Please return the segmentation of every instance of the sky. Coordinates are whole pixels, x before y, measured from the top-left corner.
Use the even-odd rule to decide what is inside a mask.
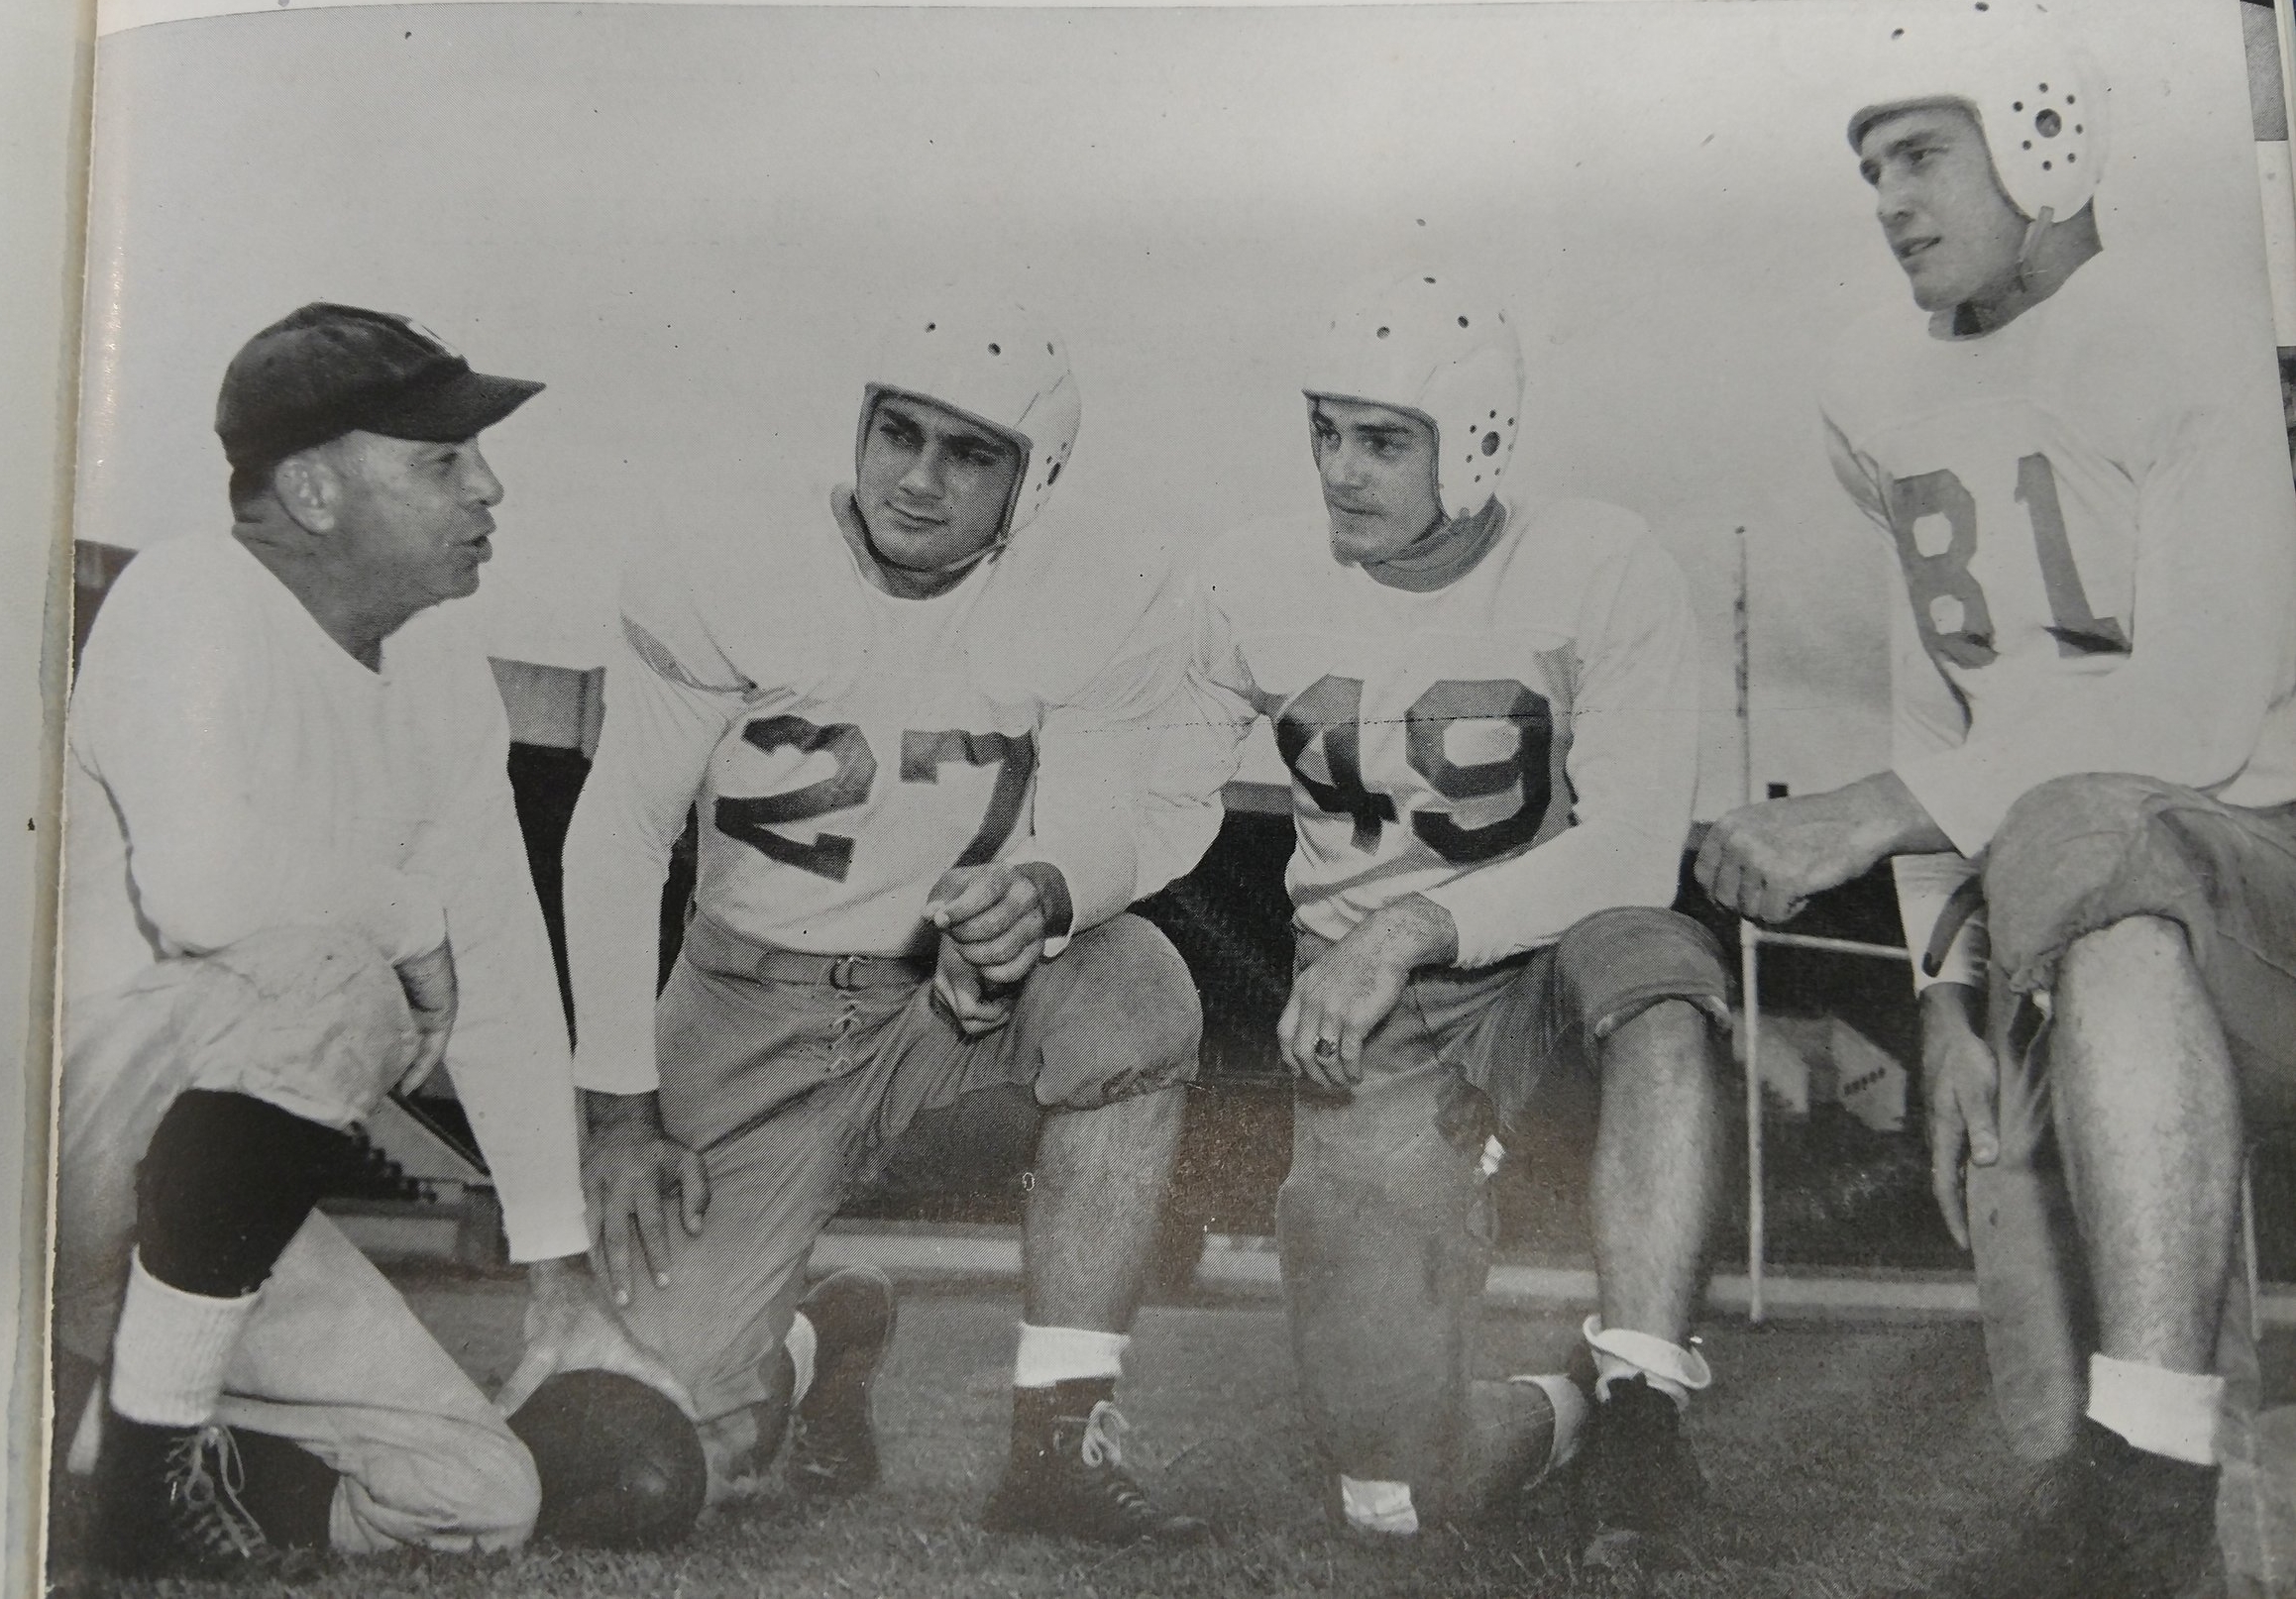
[[[453,4],[273,12],[136,27],[100,41],[78,536],[132,547],[227,522],[223,464],[211,430],[216,380],[246,336],[305,300],[337,299],[409,313],[488,370],[546,379],[549,390],[484,440],[507,490],[494,561],[472,607],[494,654],[579,667],[609,658],[615,571],[692,527],[739,522],[793,475],[826,487],[848,472],[865,357],[887,312],[958,297],[1025,301],[1066,332],[1085,405],[1076,458],[1031,537],[1095,540],[1115,559],[1184,559],[1228,526],[1271,516],[1321,517],[1295,376],[1301,351],[1337,298],[1374,272],[1440,268],[1497,286],[1531,334],[1518,482],[1620,502],[1644,516],[1690,577],[1703,638],[1702,815],[1738,801],[1742,784],[1731,622],[1741,536],[1750,580],[1752,779],[1807,792],[1884,764],[1886,547],[1831,480],[1813,406],[1827,346],[1874,307],[1913,311],[1842,134],[1891,7],[1859,0],[1558,4],[1154,11]],[[2276,403],[2254,160],[2237,0],[2060,0],[2112,88],[2110,165],[2098,205],[2106,248],[2158,285],[2160,311],[2220,352],[2230,403]]]

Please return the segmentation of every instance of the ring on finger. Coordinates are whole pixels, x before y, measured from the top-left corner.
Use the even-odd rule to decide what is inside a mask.
[[[1318,1037],[1313,1046],[1313,1054],[1319,1059],[1330,1059],[1337,1056],[1339,1049],[1338,1041],[1328,1037]]]

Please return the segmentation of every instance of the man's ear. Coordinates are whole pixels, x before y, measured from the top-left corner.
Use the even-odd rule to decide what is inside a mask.
[[[339,465],[317,448],[288,457],[273,468],[273,491],[289,516],[307,532],[324,535],[334,532],[338,526],[346,486]]]

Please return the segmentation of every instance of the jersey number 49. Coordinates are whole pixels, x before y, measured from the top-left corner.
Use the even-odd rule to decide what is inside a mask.
[[[1440,680],[1430,686],[1405,712],[1405,759],[1436,795],[1460,802],[1517,791],[1521,803],[1511,815],[1479,827],[1463,827],[1452,815],[1436,810],[1414,810],[1408,820],[1414,834],[1446,862],[1460,866],[1490,860],[1534,841],[1545,819],[1552,796],[1550,769],[1554,732],[1552,709],[1548,699],[1513,680]],[[1362,852],[1377,852],[1385,826],[1401,820],[1393,797],[1366,787],[1361,770],[1362,680],[1326,675],[1284,706],[1274,722],[1278,749],[1302,790],[1324,811],[1354,818],[1353,845]],[[1449,759],[1444,735],[1454,721],[1511,723],[1518,739],[1511,757],[1463,765]],[[1320,734],[1329,783],[1303,771],[1302,758]]]

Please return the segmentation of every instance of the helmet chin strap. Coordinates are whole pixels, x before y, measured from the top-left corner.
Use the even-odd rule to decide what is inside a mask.
[[[880,547],[865,515],[861,513],[856,499],[854,513],[871,556],[881,566],[925,578],[959,578],[977,566],[998,556],[1012,541],[1012,534],[1004,532],[977,551],[937,568],[922,569],[906,566],[888,559]]]
[[[2035,255],[2053,220],[2053,208],[2043,206],[2025,228],[2018,259],[2015,280],[2019,288],[2030,292],[2033,287],[2032,271]]]
[[[995,558],[1013,541],[1010,533],[1001,533],[998,537],[978,551],[940,568],[931,570],[931,575],[938,577],[953,577],[969,572],[972,568]]]

